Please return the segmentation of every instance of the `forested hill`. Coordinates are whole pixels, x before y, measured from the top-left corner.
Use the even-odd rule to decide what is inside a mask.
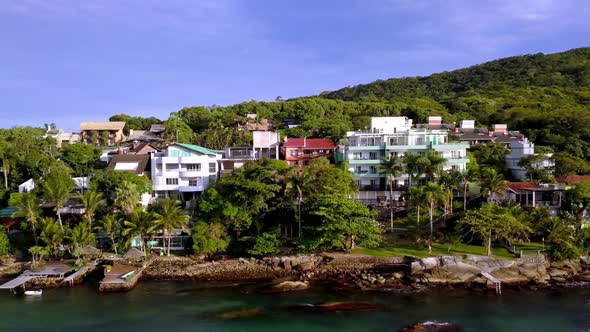
[[[359,85],[321,94],[325,98],[359,101],[385,101],[401,97],[429,97],[437,100],[456,97],[471,93],[475,91],[492,93],[508,88],[547,87],[590,87],[590,48],[579,48],[564,52],[546,55],[542,54],[509,57],[466,68],[453,71],[434,74],[422,77],[411,77],[376,81],[372,83]]]

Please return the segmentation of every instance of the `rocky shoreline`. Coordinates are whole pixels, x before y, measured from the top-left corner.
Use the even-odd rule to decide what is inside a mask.
[[[142,280],[186,280],[239,283],[258,282],[275,283],[269,291],[295,291],[317,286],[326,287],[337,290],[360,290],[364,291],[381,290],[414,291],[430,287],[444,287],[491,290],[495,289],[495,284],[481,274],[485,272],[501,282],[503,288],[516,288],[539,289],[565,285],[584,285],[590,281],[590,258],[586,257],[576,260],[549,262],[542,256],[530,256],[514,260],[505,260],[475,255],[430,257],[421,259],[413,257],[376,257],[335,253],[275,257],[231,259],[214,263],[191,257],[159,257],[143,271]],[[0,280],[16,276],[24,270],[27,264],[13,262],[0,267]],[[65,286],[61,281],[49,278],[30,281],[30,286],[37,288],[49,288]]]

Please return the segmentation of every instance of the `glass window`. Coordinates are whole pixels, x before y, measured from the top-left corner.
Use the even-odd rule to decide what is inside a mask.
[[[209,163],[209,173],[215,173],[216,171],[216,163]]]
[[[290,154],[292,155],[290,156],[298,156],[298,150],[296,149],[292,149]]]
[[[197,172],[201,170],[201,164],[186,164],[186,167],[187,171],[195,171]]]
[[[176,150],[172,150],[171,152],[170,150],[170,156],[173,157],[178,157],[180,152],[181,151]]]
[[[201,178],[197,178],[193,179],[189,179],[189,186],[200,186],[201,184]]]
[[[178,178],[166,178],[166,184],[169,185],[178,185]]]

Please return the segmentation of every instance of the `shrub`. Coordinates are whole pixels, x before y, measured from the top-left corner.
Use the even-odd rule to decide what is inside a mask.
[[[254,247],[250,250],[247,250],[249,254],[257,256],[272,255],[279,253],[281,248],[282,242],[278,235],[275,233],[263,233],[257,237]]]
[[[0,227],[0,256],[6,256],[10,254],[11,252],[11,248],[10,241],[5,229],[2,227]]]

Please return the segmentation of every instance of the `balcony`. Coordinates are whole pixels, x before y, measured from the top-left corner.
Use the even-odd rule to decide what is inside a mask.
[[[356,172],[352,174],[354,178],[355,177],[385,177],[385,175],[380,174],[377,172],[366,172],[356,173]]]
[[[380,144],[380,145],[354,145],[347,146],[347,149],[350,151],[378,151],[384,149],[384,145]]]
[[[193,170],[181,169],[179,172],[180,177],[185,178],[197,177],[201,175],[201,170]]]
[[[200,184],[196,186],[178,186],[178,190],[181,192],[201,192],[205,190],[205,186],[202,184]]]
[[[441,151],[458,150],[467,149],[470,147],[468,143],[442,143],[444,144],[440,144],[432,145],[432,149],[436,151]]]
[[[427,145],[426,144],[408,145],[389,145],[389,144],[385,146],[386,151],[387,150],[399,151],[402,150],[425,150],[427,149]]]
[[[379,159],[358,158],[351,158],[353,159],[349,159],[348,162],[349,164],[366,165],[377,165],[382,163],[383,162]]]

